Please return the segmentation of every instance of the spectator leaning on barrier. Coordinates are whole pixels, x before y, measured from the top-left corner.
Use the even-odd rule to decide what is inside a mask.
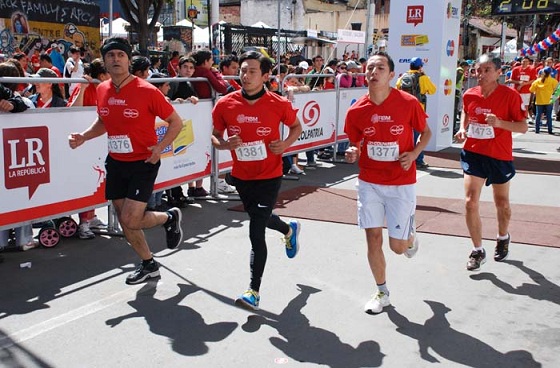
[[[239,77],[239,61],[237,56],[229,55],[222,59],[219,65],[219,70],[223,76],[234,76]],[[234,91],[242,89],[237,80],[233,79],[227,79],[226,82],[228,85],[227,90],[227,94]]]
[[[170,83],[170,88],[168,94],[172,101],[176,101],[180,103],[186,102],[190,102],[194,104],[198,103],[198,98],[197,93],[190,81],[182,80],[184,81]],[[178,73],[177,77],[186,78],[190,78],[193,76],[195,68],[195,60],[187,56],[183,56],[179,59],[178,68]]]
[[[431,95],[436,93],[436,87],[428,76],[424,73],[423,68],[424,64],[421,58],[417,57],[411,58],[410,69],[399,78],[396,83],[396,88],[404,91],[416,97],[421,104],[424,110],[426,110],[427,99],[427,95]],[[429,166],[424,160],[424,154],[422,151],[418,156],[416,162],[417,168],[426,168]],[[414,136],[414,142],[416,142],[420,134],[421,133],[415,131]]]
[[[346,61],[339,61],[337,65],[337,73],[336,78],[338,82],[339,88],[350,88],[352,85],[352,77],[348,70]]]
[[[463,96],[463,109],[460,128],[455,137],[458,142],[465,142],[461,155],[461,164],[464,174],[466,222],[473,246],[467,265],[467,270],[478,270],[486,260],[486,253],[482,246],[482,221],[480,215],[480,198],[482,187],[492,185],[494,200],[497,212],[498,231],[494,257],[494,261],[503,261],[508,255],[511,238],[508,231],[511,214],[511,209],[509,200],[510,180],[516,175],[513,162],[512,133],[523,133],[527,132],[526,109],[519,94],[514,90],[497,82],[501,72],[501,60],[486,53],[478,59],[475,66],[479,86],[468,89]]]
[[[266,91],[264,85],[269,79],[272,66],[270,59],[257,52],[251,51],[240,56],[242,90],[231,93],[218,100],[212,112],[213,126],[212,145],[218,149],[231,150],[233,161],[232,178],[250,219],[249,234],[251,245],[251,255],[250,260],[251,278],[249,288],[235,301],[236,305],[252,310],[259,309],[261,283],[267,257],[267,247],[265,233],[267,227],[283,233],[287,257],[294,258],[299,250],[298,237],[301,225],[296,221],[286,223],[272,212],[282,181],[282,153],[296,141],[302,130],[297,113],[289,101],[273,92]],[[284,140],[280,133],[280,123],[284,124],[290,131]],[[224,139],[225,130],[228,134],[228,139]]]
[[[165,228],[168,248],[175,249],[181,244],[183,236],[181,225],[182,214],[179,208],[173,208],[166,212],[157,212],[145,211],[147,202],[152,193],[155,180],[159,169],[161,152],[170,145],[181,130],[182,120],[172,106],[158,89],[146,81],[131,75],[129,70],[131,55],[131,47],[127,40],[119,37],[112,37],[105,40],[101,48],[102,57],[111,79],[100,84],[97,90],[98,98],[97,110],[98,116],[90,127],[81,133],[70,133],[69,138],[70,147],[75,149],[89,140],[107,133],[109,153],[106,159],[106,199],[111,200],[126,238],[142,261],[133,273],[126,278],[126,284],[138,284],[150,278],[159,277],[159,264],[155,261],[145,238],[143,229],[161,225]],[[159,143],[154,127],[156,117],[160,117],[169,124],[167,132]]]
[[[40,78],[58,78],[55,72],[50,69],[44,68],[40,68],[37,73],[31,76],[38,79],[33,82],[37,93],[31,96],[30,99],[34,104],[38,108],[65,107],[67,106],[67,102],[63,97],[58,83],[47,83],[39,82]]]
[[[212,52],[207,49],[201,49],[189,54],[195,61],[195,70],[192,77],[197,78],[207,78],[208,82],[193,82],[193,85],[200,99],[205,99],[212,98],[212,89],[219,94],[226,94],[228,85],[218,70],[213,67]]]
[[[390,248],[397,254],[402,254],[411,259],[418,250],[415,219],[416,199],[416,179],[415,160],[421,150],[425,147],[431,136],[426,114],[416,99],[408,94],[390,87],[390,80],[395,77],[394,63],[390,56],[384,52],[376,52],[367,62],[366,78],[368,83],[368,93],[356,101],[347,111],[344,131],[348,135],[351,147],[346,151],[346,160],[350,163],[358,161],[359,171],[357,187],[358,191],[358,226],[366,231],[367,257],[371,271],[378,289],[372,299],[365,304],[365,312],[374,314],[379,313],[386,307],[390,305],[389,292],[386,281],[386,264],[382,246],[383,240],[383,227],[385,222],[388,230]],[[417,146],[413,142],[413,130],[421,132]],[[372,119],[376,115],[381,119]]]
[[[312,69],[306,75],[323,74],[323,64],[324,60],[321,55],[315,55],[312,60]],[[320,91],[323,87],[323,77],[311,77],[306,79],[306,83],[310,88],[312,90],[319,89]]]
[[[17,84],[10,84],[9,87],[0,83],[0,112],[7,112],[16,113],[25,111],[28,107],[22,97],[16,93]],[[0,71],[4,74],[0,75],[2,76],[20,77],[18,70],[12,63],[6,62],[0,63]]]
[[[151,64],[149,59],[144,56],[138,55],[132,57],[131,64],[131,74],[138,77],[142,79],[146,79],[149,77]]]

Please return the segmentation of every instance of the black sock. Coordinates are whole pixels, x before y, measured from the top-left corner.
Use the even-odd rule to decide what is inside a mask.
[[[142,263],[145,267],[146,266],[154,262],[153,256],[152,258],[151,258],[147,260],[143,260]]]

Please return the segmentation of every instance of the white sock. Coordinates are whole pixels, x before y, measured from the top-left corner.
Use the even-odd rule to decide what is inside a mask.
[[[501,236],[498,234],[497,239],[500,240],[507,240],[509,237],[509,233],[505,234],[507,235]]]

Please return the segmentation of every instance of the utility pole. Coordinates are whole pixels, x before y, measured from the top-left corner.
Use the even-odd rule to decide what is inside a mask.
[[[366,13],[366,27],[365,37],[364,50],[362,55],[367,59],[368,57],[367,50],[368,52],[368,47],[371,43],[373,48],[373,36],[374,22],[372,18],[375,14],[375,3],[372,2],[375,0],[368,0],[367,8]]]

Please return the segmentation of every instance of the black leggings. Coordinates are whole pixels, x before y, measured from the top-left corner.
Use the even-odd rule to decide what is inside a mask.
[[[262,180],[243,180],[232,177],[234,183],[250,219],[249,236],[252,248],[251,251],[250,263],[251,277],[250,288],[256,291],[259,291],[264,270],[267,258],[267,246],[265,238],[265,230],[268,228],[278,231],[285,235],[289,232],[290,228],[288,224],[281,220],[280,217],[272,213],[282,181],[282,177]]]

